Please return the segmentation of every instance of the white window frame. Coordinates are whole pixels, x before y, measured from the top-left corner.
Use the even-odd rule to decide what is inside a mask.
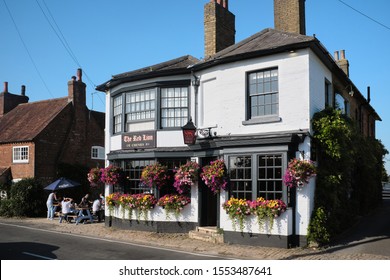
[[[104,160],[105,158],[105,148],[100,146],[92,146],[91,149],[91,158],[93,159]],[[93,155],[97,154],[97,156],[95,156]]]
[[[16,146],[14,147],[13,148],[13,163],[28,163],[29,161],[29,147],[27,146]]]

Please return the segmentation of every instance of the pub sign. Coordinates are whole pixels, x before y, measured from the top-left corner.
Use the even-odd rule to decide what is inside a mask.
[[[122,135],[122,149],[138,149],[151,148],[155,148],[156,146],[156,132],[154,131],[147,131],[145,132],[141,132],[127,133]]]

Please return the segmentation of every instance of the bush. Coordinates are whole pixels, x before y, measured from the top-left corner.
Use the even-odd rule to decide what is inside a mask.
[[[0,208],[0,215],[10,217],[14,216],[23,217],[34,217],[43,216],[47,210],[46,205],[46,195],[40,182],[33,178],[28,178],[20,181],[11,186],[9,199],[5,199],[1,201]]]
[[[363,135],[352,121],[338,110],[328,108],[314,115],[312,122],[314,132],[313,139],[316,149],[318,165],[315,195],[315,213],[312,217],[309,229],[310,238],[322,244],[330,241],[353,224],[359,216],[367,214],[378,206],[381,202],[381,183],[383,159],[388,152],[380,141]],[[326,238],[322,237],[320,233],[326,232]]]

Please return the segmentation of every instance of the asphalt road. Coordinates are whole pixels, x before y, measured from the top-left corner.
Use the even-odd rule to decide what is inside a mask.
[[[382,206],[368,216],[364,217],[352,228],[343,234],[327,251],[328,252],[347,254],[358,254],[356,253],[379,255],[386,256],[390,256],[390,199],[384,199]]]
[[[0,260],[31,260],[48,259],[71,260],[172,260],[174,259],[187,260],[223,259],[210,255],[189,253],[180,251],[141,245],[105,239],[80,236],[72,234],[60,233],[48,230],[36,229],[30,227],[0,223]]]

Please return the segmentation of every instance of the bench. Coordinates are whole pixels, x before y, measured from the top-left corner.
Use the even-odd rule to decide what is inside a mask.
[[[59,215],[60,219],[60,223],[63,221],[61,220],[65,220],[65,222],[69,223],[73,220],[75,221],[78,216],[76,213],[72,213],[66,214],[60,213]]]

